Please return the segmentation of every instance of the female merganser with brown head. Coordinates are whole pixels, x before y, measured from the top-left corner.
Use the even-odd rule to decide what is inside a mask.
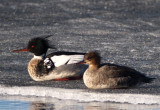
[[[84,61],[81,62],[81,64],[84,63],[88,64],[89,66],[87,70],[85,72],[83,78],[85,84],[88,88],[95,89],[113,88],[126,88],[134,86],[140,83],[149,83],[155,78],[151,78],[147,77],[139,72],[135,70],[128,67],[116,65],[114,64],[100,64],[101,57],[100,57],[98,53],[94,51],[95,52],[90,52],[85,55],[84,57]]]
[[[12,52],[30,51],[28,52],[34,53],[34,57],[31,60],[28,65],[28,70],[29,74],[33,80],[38,81],[53,80],[51,79],[57,80],[64,81],[62,80],[78,79],[82,78],[83,74],[87,67],[86,65],[76,65],[73,63],[77,63],[83,60],[84,56],[84,53],[70,52],[65,52],[61,51],[52,53],[46,56],[46,51],[47,53],[48,48],[54,48],[50,46],[47,39],[46,38],[50,36],[45,36],[47,37],[39,37],[31,39],[28,43],[28,44],[27,48],[19,50],[15,50]]]

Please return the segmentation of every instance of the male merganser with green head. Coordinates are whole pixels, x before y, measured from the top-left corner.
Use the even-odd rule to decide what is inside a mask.
[[[83,74],[87,67],[86,65],[76,65],[73,63],[77,63],[83,60],[84,56],[85,53],[71,52],[67,52],[61,51],[52,53],[46,56],[46,53],[49,48],[54,48],[50,46],[47,39],[48,36],[44,37],[39,37],[31,39],[28,43],[28,44],[27,48],[18,50],[14,50],[13,52],[29,51],[29,52],[34,53],[34,56],[30,61],[28,65],[28,70],[29,74],[33,80],[37,81],[56,80],[67,80],[78,79],[82,78]]]

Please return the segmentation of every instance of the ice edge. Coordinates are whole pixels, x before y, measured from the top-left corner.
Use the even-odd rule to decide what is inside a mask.
[[[110,93],[104,93],[86,92],[85,90],[79,89],[80,90],[74,89],[64,89],[60,88],[42,87],[31,86],[25,87],[17,87],[19,86],[8,87],[0,85],[0,95],[14,95],[31,96],[48,97],[56,98],[61,99],[67,99],[80,101],[87,102],[93,101],[108,102],[126,103],[137,104],[160,104],[160,96],[158,95],[140,94],[134,94]]]

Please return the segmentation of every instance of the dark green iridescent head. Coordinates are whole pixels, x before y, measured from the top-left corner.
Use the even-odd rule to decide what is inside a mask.
[[[51,48],[48,43],[48,40],[44,38],[36,37],[38,38],[34,38],[29,41],[27,48],[29,51],[33,53],[37,56],[39,56],[47,52],[48,48]]]

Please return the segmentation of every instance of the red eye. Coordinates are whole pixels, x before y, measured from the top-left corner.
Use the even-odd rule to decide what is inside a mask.
[[[33,44],[32,47],[33,48],[34,48]]]

